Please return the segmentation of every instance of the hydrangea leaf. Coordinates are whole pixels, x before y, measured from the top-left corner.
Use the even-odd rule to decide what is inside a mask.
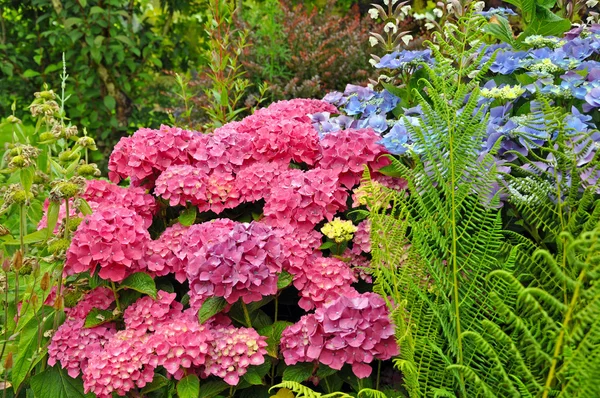
[[[131,275],[124,280],[120,285],[119,290],[123,288],[129,288],[150,296],[156,300],[157,292],[154,280],[147,274],[142,272],[138,272]]]
[[[266,341],[268,345],[266,348],[268,355],[277,358],[278,356],[278,351],[283,330],[292,324],[291,322],[283,321],[278,321],[273,324],[263,328],[258,331],[260,335],[267,337]]]
[[[84,394],[82,379],[74,379],[68,376],[64,370],[57,366],[45,370],[41,373],[37,374],[31,378],[31,388],[33,391],[35,397],[70,398],[91,398],[95,396],[94,394]]]
[[[154,391],[158,390],[168,385],[172,382],[164,376],[160,374],[155,374],[153,379],[152,382],[144,387],[141,392],[143,394],[147,394]]]
[[[84,328],[92,328],[114,320],[115,317],[112,311],[106,310],[102,310],[97,308],[93,308],[89,313],[85,319]]]
[[[227,304],[226,300],[221,297],[210,297],[203,303],[198,313],[198,318],[201,325],[210,318],[224,309]]]
[[[198,398],[200,391],[200,385],[199,381],[198,376],[192,374],[185,377],[178,382],[177,387],[177,391],[179,398]]]
[[[324,250],[332,248],[334,246],[334,242],[330,241],[323,243],[319,248],[319,250]]]
[[[314,367],[313,363],[297,363],[299,364],[289,366],[284,370],[283,375],[283,381],[292,381],[300,383],[306,380],[312,376]]]
[[[200,390],[199,398],[210,398],[214,397],[224,391],[230,387],[229,385],[222,381],[211,381],[207,382],[204,382]]]
[[[293,277],[291,274],[285,271],[282,271],[279,275],[277,282],[277,289],[279,290],[287,287],[292,283]]]
[[[189,226],[193,225],[196,219],[196,213],[197,215],[196,207],[192,206],[188,208],[187,208],[180,214],[178,219],[181,224],[185,226]]]
[[[252,385],[264,385],[262,378],[267,374],[271,367],[271,361],[267,356],[264,363],[260,365],[256,366],[252,366],[248,368],[247,373],[242,377],[245,381]]]

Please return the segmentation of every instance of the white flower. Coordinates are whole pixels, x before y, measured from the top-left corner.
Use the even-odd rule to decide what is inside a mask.
[[[425,14],[416,13],[412,15],[415,20],[421,20],[425,18],[426,17]]]
[[[372,36],[369,37],[369,42],[372,47],[376,46],[378,42],[377,38],[376,38]]]
[[[397,26],[396,24],[392,22],[388,22],[384,27],[384,31],[387,33],[391,32],[389,31],[391,30],[394,34],[397,33]]]
[[[413,40],[413,36],[411,35],[404,35],[406,36],[402,36],[401,40],[403,41],[405,45],[408,45],[411,40]]]
[[[446,5],[447,12],[450,13],[451,13],[453,9],[453,5],[454,4],[450,3]]]
[[[435,17],[440,18],[443,16],[443,12],[442,10],[438,8],[434,8],[432,11]]]
[[[368,12],[371,18],[373,19],[377,19],[379,16],[379,11],[377,9],[373,8],[371,9],[369,9]]]
[[[429,22],[424,25],[427,30],[431,30],[435,28],[435,25],[433,23],[429,23]]]
[[[481,1],[479,1],[475,3],[473,7],[476,12],[482,12],[485,6],[485,2]]]
[[[408,15],[409,11],[411,10],[411,6],[410,5],[406,5],[401,7],[401,13],[405,14],[403,15]]]
[[[373,90],[374,88],[373,84],[372,83],[368,83],[367,86],[367,87],[369,90]]]
[[[599,2],[598,0],[587,0],[586,2],[586,6],[590,8],[592,8],[596,6]]]
[[[384,0],[384,3],[386,6],[389,5],[389,0]]]
[[[379,62],[374,59],[370,59],[369,62],[372,66],[374,66]]]

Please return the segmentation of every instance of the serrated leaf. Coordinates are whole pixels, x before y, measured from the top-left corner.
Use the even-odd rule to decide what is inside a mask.
[[[339,372],[338,370],[332,369],[332,368],[328,366],[323,364],[319,364],[319,366],[317,370],[317,377],[322,378],[324,378],[330,376]]]
[[[206,300],[205,300],[198,312],[198,319],[201,325],[216,314],[222,311],[226,307],[227,303],[225,299],[221,297],[210,297]]]
[[[501,40],[514,46],[515,42],[513,33],[509,23],[507,19],[500,16],[496,16],[493,21],[484,26],[484,31]]]
[[[142,394],[146,394],[155,391],[164,387],[170,384],[172,382],[164,376],[160,374],[155,374],[153,379],[152,382],[144,387],[141,392]]]
[[[189,226],[193,225],[196,219],[197,214],[197,210],[195,206],[191,206],[182,211],[178,218],[179,222],[183,225],[185,226]]]
[[[128,277],[120,284],[119,289],[127,288],[135,290],[141,293],[146,294],[150,296],[155,299],[157,298],[157,292],[154,280],[147,274],[143,272],[138,272],[133,274]]]
[[[267,354],[277,359],[278,355],[278,351],[281,339],[282,332],[289,326],[293,323],[286,321],[278,321],[270,325],[259,330],[258,333],[262,336],[268,337],[266,341],[268,345],[266,346]]]
[[[47,230],[46,239],[50,238],[53,234],[53,233],[58,221],[59,212],[60,208],[60,203],[51,201],[48,208],[47,215]]]
[[[263,381],[254,367],[252,367],[248,369],[247,373],[243,376],[243,380],[247,381],[249,384],[254,385],[262,385]]]
[[[110,95],[106,95],[103,100],[104,104],[109,110],[113,110],[114,109],[116,105],[116,101],[115,98]]]
[[[294,381],[300,383],[306,380],[311,377],[313,372],[314,366],[312,363],[297,363],[299,364],[289,366],[284,370],[283,375],[283,381]]]
[[[115,318],[112,311],[106,310],[102,310],[97,308],[93,308],[88,314],[85,320],[84,328],[92,328],[114,320]]]
[[[89,398],[94,397],[94,394],[84,394],[82,379],[74,379],[68,376],[65,370],[56,365],[36,375],[31,378],[31,389],[33,390],[35,398]]]
[[[34,173],[34,168],[32,167],[28,167],[20,170],[20,178],[21,184],[26,192],[28,193],[32,190],[31,189],[33,182]]]
[[[198,398],[200,393],[200,385],[199,380],[197,375],[191,374],[181,379],[177,384],[177,391],[179,398]]]
[[[334,243],[330,241],[326,242],[324,242],[319,248],[319,250],[324,250],[329,249],[334,246]]]
[[[207,382],[203,382],[200,391],[199,398],[212,398],[214,397],[223,391],[227,390],[231,386],[222,381],[211,381]]]
[[[287,287],[291,284],[293,280],[293,276],[289,273],[285,271],[283,271],[279,274],[277,282],[277,289],[279,290]]]

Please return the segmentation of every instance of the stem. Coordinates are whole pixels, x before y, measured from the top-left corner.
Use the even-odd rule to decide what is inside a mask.
[[[69,239],[69,223],[70,219],[69,214],[70,211],[69,206],[69,199],[68,197],[65,201],[65,208],[66,212],[65,219],[65,224],[64,237],[65,239]]]
[[[115,298],[116,308],[119,313],[121,313],[121,308],[118,296],[116,287],[114,283],[114,282],[111,281],[111,287]]]
[[[2,348],[0,351],[0,359],[3,358],[4,353],[8,340],[9,335],[8,332],[8,303],[9,295],[8,282],[8,278],[7,278],[5,289],[4,313],[3,335],[3,339]],[[5,372],[8,373],[7,369]]]
[[[381,360],[378,360],[377,375],[376,380],[376,384],[375,389],[378,390],[379,390],[380,381],[381,367]]]
[[[243,310],[246,323],[248,328],[252,328],[251,320],[249,314],[246,304],[242,300],[241,302]]]
[[[279,293],[277,293],[275,297],[275,307],[274,322],[277,322],[278,320],[278,299]]]

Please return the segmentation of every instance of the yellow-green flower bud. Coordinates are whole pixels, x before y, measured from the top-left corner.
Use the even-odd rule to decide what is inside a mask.
[[[347,220],[342,220],[336,217],[330,222],[325,224],[321,229],[321,231],[324,235],[338,243],[349,241],[352,239],[353,235],[357,230],[357,227],[353,225],[351,221]]]
[[[77,145],[81,146],[81,147],[90,149],[91,150],[96,150],[97,148],[94,139],[90,137],[86,136],[82,137],[77,140]]]
[[[69,221],[68,227],[69,231],[75,231],[81,223],[82,222],[82,218],[76,217],[72,218],[70,218]]]
[[[69,308],[73,308],[77,304],[79,300],[82,296],[82,292],[78,290],[69,290],[71,291],[67,291],[64,295],[64,303],[65,307]]]
[[[22,122],[21,120],[16,117],[12,115],[9,115],[7,118],[7,122],[11,124],[21,124]]]
[[[51,132],[43,132],[45,133],[41,133],[39,137],[40,143],[47,143],[55,141],[57,137]]]
[[[9,167],[12,168],[22,168],[25,166],[26,162],[25,158],[23,156],[19,155],[17,155],[12,158],[9,164]]]
[[[97,177],[101,175],[101,173],[97,165],[95,164],[82,164],[77,168],[76,172],[79,176],[86,177]]]
[[[54,254],[58,254],[63,253],[67,251],[70,245],[70,240],[66,239],[57,239],[49,243],[48,249],[50,253]]]

